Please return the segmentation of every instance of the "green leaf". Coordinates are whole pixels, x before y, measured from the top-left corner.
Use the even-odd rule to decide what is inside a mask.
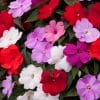
[[[72,76],[74,80],[75,78],[78,73],[78,68],[73,68],[72,71]]]
[[[14,22],[17,26],[23,30],[24,30],[24,29],[21,23],[21,18],[16,18],[15,17]]]
[[[83,66],[81,70],[85,73],[88,74],[89,74],[88,66]]]
[[[72,97],[77,96],[77,94],[76,89],[72,88],[68,91],[67,90],[66,97]]]
[[[26,22],[33,22],[38,20],[38,10],[37,9],[33,11],[32,11],[30,15],[27,19]]]
[[[100,72],[100,64],[98,62],[94,61],[94,74],[99,74]]]
[[[80,1],[78,0],[64,0],[65,3],[69,5],[71,5],[76,4],[74,3]]]

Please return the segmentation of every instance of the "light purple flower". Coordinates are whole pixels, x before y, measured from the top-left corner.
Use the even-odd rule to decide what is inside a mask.
[[[99,29],[98,31],[95,27],[94,29],[93,26],[88,20],[89,19],[84,18],[82,19],[77,21],[74,27],[73,28],[73,29],[75,33],[76,38],[80,39],[78,40],[82,42],[87,42],[88,43],[96,41],[99,37],[100,39],[100,34]]]
[[[77,65],[75,66],[80,67],[84,64],[90,61],[91,59],[91,58],[88,52],[88,44],[81,42],[78,41],[76,45],[70,43],[66,45],[65,50],[64,48],[64,53],[67,57],[67,61],[72,65]]]
[[[100,83],[96,78],[95,76],[89,75],[85,75],[84,77],[79,79],[76,86],[77,92],[80,97],[80,100],[97,100],[99,98],[100,94]]]
[[[100,73],[97,78],[100,82]]]
[[[31,9],[32,1],[30,0],[17,0],[12,2],[11,2],[9,6],[10,10],[9,11],[10,15],[11,13],[14,18],[19,17],[21,17],[23,14]]]
[[[44,34],[45,32],[44,33],[44,28],[41,28],[39,27],[37,28],[27,36],[27,41],[26,39],[25,45],[26,47],[31,49],[35,48],[36,44],[38,44],[38,42],[43,41],[45,36]]]
[[[36,44],[36,46],[32,51],[32,57],[33,61],[36,61],[38,63],[46,63],[50,57],[50,50],[52,46],[52,44],[48,42],[40,42],[40,44],[39,42],[37,46]]]
[[[3,80],[2,85],[3,89],[2,92],[5,96],[6,94],[8,98],[11,96],[14,85],[14,82],[12,82],[12,76],[6,76],[6,80]]]

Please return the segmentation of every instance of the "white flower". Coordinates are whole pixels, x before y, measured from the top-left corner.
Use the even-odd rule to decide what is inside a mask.
[[[72,68],[72,67],[69,63],[68,61],[67,63],[66,57],[63,57],[62,59],[55,64],[55,69],[59,69],[57,70],[62,69],[66,72],[69,72]]]
[[[5,30],[2,37],[0,39],[0,48],[6,48],[12,44],[16,44],[17,41],[21,38],[22,34],[22,32],[19,32],[18,29],[14,28],[16,27],[12,27],[8,30]]]
[[[18,95],[17,100],[35,100],[33,98],[34,92],[33,91],[30,91],[26,92],[23,96],[19,96]]]
[[[42,89],[42,85],[40,84],[38,87],[36,92],[34,92],[34,98],[33,96],[34,99],[32,100],[59,100],[59,95],[53,96],[52,96],[49,94],[44,93]]]
[[[37,88],[37,90],[35,91],[30,91],[26,92],[23,96],[19,96],[18,95],[17,100],[59,100],[59,95],[54,96],[48,95],[50,94],[45,94],[42,90],[42,85],[40,84]]]
[[[49,64],[54,64],[58,62],[63,56],[63,48],[65,47],[61,46],[55,46],[51,48],[51,57],[48,61]]]
[[[41,77],[42,71],[43,71],[41,67],[35,67],[35,66],[31,64],[30,66],[29,64],[27,68],[23,68],[22,72],[20,74],[19,82],[20,84],[24,84],[24,89],[33,89],[37,86],[39,85],[37,84],[40,84]]]

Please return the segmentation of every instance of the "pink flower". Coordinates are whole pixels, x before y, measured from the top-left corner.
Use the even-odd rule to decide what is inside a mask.
[[[45,28],[46,36],[47,41],[55,43],[53,42],[57,41],[63,34],[64,36],[65,31],[64,27],[64,23],[61,21],[60,21],[56,23],[55,19],[54,21],[53,19],[51,22],[50,20],[49,26],[48,24]]]

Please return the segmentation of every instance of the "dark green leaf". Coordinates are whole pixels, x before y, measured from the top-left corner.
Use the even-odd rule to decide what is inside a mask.
[[[33,22],[38,20],[38,10],[37,9],[33,11],[32,11],[30,15],[27,19],[26,22]]]
[[[85,73],[88,74],[89,74],[88,66],[83,66],[81,70]]]
[[[69,5],[71,5],[76,4],[74,3],[80,1],[78,0],[64,0],[65,3]]]
[[[94,74],[99,74],[100,72],[100,64],[98,62],[94,61]]]
[[[74,80],[75,78],[78,73],[78,68],[73,68],[72,71],[72,76]]]

